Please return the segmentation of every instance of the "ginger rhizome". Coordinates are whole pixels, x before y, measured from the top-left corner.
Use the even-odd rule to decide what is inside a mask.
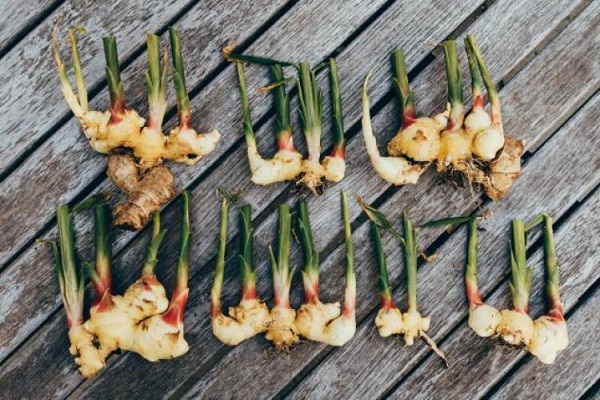
[[[148,67],[146,74],[149,108],[149,117],[147,121],[134,110],[126,106],[123,83],[121,79],[116,40],[114,36],[103,37],[107,79],[111,105],[107,111],[89,111],[87,93],[75,35],[82,29],[69,29],[69,35],[77,94],[70,83],[66,68],[60,57],[55,28],[52,39],[53,53],[60,79],[63,96],[80,124],[93,149],[110,157],[125,150],[133,152],[135,169],[131,168],[130,162],[109,162],[107,174],[110,178],[121,177],[120,183],[114,182],[128,194],[128,201],[116,209],[114,221],[116,225],[135,230],[141,229],[155,212],[174,196],[173,176],[167,167],[161,167],[157,173],[153,171],[166,159],[191,165],[195,164],[205,155],[213,151],[219,139],[219,134],[216,130],[206,134],[199,134],[192,128],[189,98],[186,90],[180,40],[177,31],[169,28],[173,62],[173,78],[177,100],[179,123],[167,136],[162,132],[162,123],[167,109],[166,90],[168,75],[168,55],[165,51],[161,67],[159,36],[147,33]],[[149,175],[153,177],[145,180],[145,184],[134,184]],[[124,185],[131,190],[123,189],[123,180],[130,181]],[[123,171],[114,168],[124,167]]]
[[[175,186],[174,177],[167,166],[160,164],[148,169],[144,170],[138,166],[133,155],[126,153],[110,154],[107,160],[107,175],[115,185],[119,187],[127,196],[127,200],[117,205],[113,211],[115,225],[138,231],[145,225],[153,213],[160,209],[162,205],[166,203],[175,196]]]
[[[476,334],[482,337],[489,337],[495,334],[496,329],[500,322],[500,312],[494,307],[484,303],[478,288],[477,275],[477,218],[473,217],[468,220],[468,231],[467,260],[465,270],[465,285],[469,309],[468,325]]]
[[[350,221],[348,213],[348,201],[343,191],[341,195],[342,214],[344,222],[344,235],[346,242],[346,287],[344,297],[344,307],[342,311],[339,302],[331,303],[322,303],[319,297],[319,255],[314,245],[308,212],[308,208],[305,201],[299,200],[297,210],[297,233],[300,239],[304,263],[302,270],[302,281],[304,285],[304,304],[301,305],[296,314],[296,328],[301,335],[308,339],[334,346],[342,346],[352,339],[356,330],[356,277],[354,273],[354,261],[352,245],[352,233],[350,229]]]
[[[247,91],[243,64],[239,61],[236,66],[239,84],[240,99],[242,104],[244,137],[247,145],[247,151],[253,182],[260,185],[266,185],[295,179],[301,173],[301,154],[297,152],[294,146],[292,133],[289,118],[289,98],[286,92],[285,87],[282,67],[278,64],[272,65],[272,75],[275,81],[283,81],[273,90],[276,115],[276,131],[278,150],[272,159],[264,159],[259,153],[253,128]]]
[[[510,290],[514,308],[500,311],[500,321],[496,329],[496,335],[504,342],[510,345],[522,347],[527,347],[532,337],[534,328],[532,319],[528,314],[529,299],[531,287],[533,271],[527,266],[526,253],[526,234],[525,225],[522,220],[516,219],[512,221],[512,234],[510,254],[511,275],[510,286]]]
[[[81,374],[85,377],[93,377],[104,368],[106,356],[97,345],[97,337],[84,328],[84,275],[78,265],[75,250],[75,243],[72,216],[68,206],[64,205],[58,208],[56,214],[58,229],[58,243],[50,242],[62,299],[67,319],[68,333],[70,344],[69,351],[73,356]]]
[[[496,87],[486,66],[482,55],[472,34],[468,34],[465,40],[465,49],[467,53],[473,94],[473,107],[471,112],[465,120],[465,128],[472,141],[472,151],[479,163],[473,164],[465,173],[468,180],[482,185],[487,196],[493,200],[499,200],[506,196],[521,172],[521,159],[524,149],[524,142],[504,135],[500,102]],[[481,85],[476,65],[480,73],[487,91],[490,104],[490,114],[484,112]]]
[[[67,206],[61,206],[56,213],[59,224],[59,246],[52,242],[52,248],[64,304],[70,329],[71,351],[83,377],[93,377],[104,367],[105,359],[116,350],[133,351],[150,361],[174,358],[186,353],[189,347],[183,336],[183,315],[187,299],[187,280],[189,265],[189,193],[183,192],[183,214],[180,253],[177,268],[176,286],[170,304],[167,298],[165,290],[154,274],[159,246],[166,232],[160,230],[160,219],[156,213],[151,243],[148,249],[140,278],[131,285],[123,295],[112,294],[111,268],[112,256],[110,236],[110,213],[107,205],[102,205],[94,207],[95,223],[95,265],[85,264],[95,293],[90,309],[90,318],[83,323],[83,298],[84,286],[82,274],[76,263],[71,215]]]
[[[240,231],[240,246],[238,258],[242,290],[242,297],[238,305],[234,307],[229,307],[228,315],[223,314],[221,300],[222,288],[224,277],[229,204],[229,200],[224,196],[221,206],[221,215],[219,237],[219,244],[210,304],[211,322],[213,334],[223,343],[230,346],[236,345],[256,335],[266,331],[269,321],[269,311],[267,307],[256,295],[256,276],[253,265],[253,230],[251,226],[251,207],[247,205],[242,206],[239,213]]]
[[[552,219],[549,215],[544,213],[538,219],[543,224],[544,236],[544,261],[546,273],[546,281],[545,290],[548,308],[546,314],[537,318],[534,322],[534,331],[528,346],[527,350],[545,364],[552,364],[555,360],[558,354],[568,346],[569,342],[567,325],[564,316],[564,308],[560,298],[559,283],[559,266],[556,258],[554,237],[552,225]]]
[[[448,119],[448,110],[433,117],[416,117],[415,94],[410,89],[404,55],[402,49],[396,49],[392,55],[394,75],[392,82],[399,103],[401,107],[402,125],[396,136],[387,144],[387,149],[390,156],[399,157],[403,156],[417,162],[431,162],[436,160],[440,151],[440,132],[446,128]]]
[[[296,311],[290,306],[290,290],[295,268],[290,269],[289,265],[292,218],[290,207],[286,204],[279,205],[278,214],[279,218],[278,223],[277,256],[275,256],[271,247],[269,249],[271,261],[272,276],[274,291],[274,304],[270,311],[270,319],[265,338],[272,342],[274,346],[277,350],[287,350],[299,342],[299,335],[295,325],[296,315]]]
[[[310,340],[316,341],[335,346],[342,346],[353,337],[356,330],[355,308],[356,300],[356,280],[354,270],[352,242],[347,200],[346,196],[342,191],[341,198],[341,205],[344,224],[344,231],[346,246],[346,284],[343,311],[339,302],[331,303],[321,303],[319,296],[319,257],[314,245],[308,212],[307,204],[304,200],[299,201],[297,209],[297,232],[303,252],[303,264],[302,273],[305,297],[304,302],[296,314],[296,329],[304,337]]]
[[[415,184],[426,169],[426,165],[414,163],[402,156],[382,156],[378,149],[376,139],[372,130],[371,121],[369,100],[367,91],[369,79],[373,71],[372,69],[367,75],[363,84],[361,93],[362,115],[361,124],[362,122],[362,130],[367,152],[371,162],[377,174],[383,179],[388,182],[396,185]]]
[[[493,200],[498,200],[505,196],[520,173],[520,158],[523,151],[523,142],[504,136],[498,95],[494,84],[472,35],[468,35],[465,44],[469,65],[473,95],[473,109],[466,118],[462,87],[462,78],[459,66],[456,42],[452,40],[443,43],[448,89],[448,110],[431,118],[416,117],[415,94],[410,89],[404,57],[401,50],[394,51],[392,59],[394,72],[392,82],[401,108],[402,124],[398,133],[387,145],[389,157],[380,156],[372,129],[367,91],[368,75],[363,86],[362,97],[362,127],[368,155],[375,170],[383,179],[395,185],[414,184],[431,163],[436,162],[438,172],[457,172],[465,176],[469,183],[481,184],[487,196]],[[489,96],[491,113],[487,113],[483,108],[482,77]]]
[[[446,357],[427,333],[430,326],[431,318],[422,316],[418,310],[417,303],[417,263],[419,252],[417,242],[417,232],[407,215],[403,215],[403,233],[398,232],[387,219],[384,214],[367,203],[362,198],[358,197],[358,201],[372,224],[371,229],[378,272],[379,286],[379,293],[381,301],[381,305],[375,320],[375,324],[381,337],[387,337],[393,335],[402,335],[406,346],[414,345],[414,338],[422,338],[443,361],[448,366]],[[407,285],[407,310],[404,314],[396,307],[393,301],[388,275],[387,264],[381,240],[380,229],[387,231],[400,241],[403,248]]]
[[[277,182],[296,180],[315,194],[322,192],[325,181],[340,182],[345,175],[346,168],[345,157],[345,145],[341,94],[336,62],[332,57],[328,61],[329,78],[331,93],[332,115],[332,129],[334,137],[334,143],[330,154],[321,159],[322,105],[322,91],[317,85],[315,71],[306,63],[295,64],[266,58],[232,53],[228,47],[224,51],[225,60],[237,63],[237,70],[244,123],[244,134],[247,145],[249,161],[253,182],[262,185],[266,185]],[[273,83],[266,87],[274,93],[278,150],[272,159],[265,159],[259,154],[252,125],[243,66],[242,62],[247,62],[271,66]],[[284,77],[282,67],[293,66],[298,70],[298,88],[300,123],[307,145],[307,156],[304,160],[294,147],[289,120],[289,97],[285,90],[285,83],[289,78]]]

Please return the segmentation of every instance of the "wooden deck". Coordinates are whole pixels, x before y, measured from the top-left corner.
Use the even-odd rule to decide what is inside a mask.
[[[97,1],[40,0],[28,3],[6,0],[0,5],[0,113],[2,120],[0,152],[0,398],[324,398],[590,398],[600,391],[600,329],[600,190],[600,0],[435,0],[415,1],[307,0],[235,2],[175,0],[115,1],[111,10]],[[64,25],[82,25],[89,31],[80,45],[92,108],[103,109],[108,104],[100,37],[117,33],[128,103],[145,114],[146,96],[142,71],[146,68],[144,32],[152,29],[164,37],[167,26],[174,25],[181,31],[196,128],[219,128],[223,137],[215,153],[195,167],[172,165],[180,191],[186,188],[193,193],[193,226],[189,308],[184,322],[191,352],[170,362],[150,363],[133,354],[111,355],[106,370],[92,381],[81,378],[68,351],[67,328],[48,250],[34,240],[55,235],[54,210],[64,202],[72,203],[100,191],[113,190],[104,173],[105,159],[91,150],[62,97],[49,48],[52,23],[60,17]],[[571,343],[553,366],[545,366],[525,353],[511,350],[474,335],[468,328],[462,278],[466,236],[464,228],[450,234],[439,228],[421,231],[420,247],[440,255],[434,262],[420,266],[418,279],[421,312],[432,317],[431,335],[451,361],[447,370],[423,343],[405,348],[399,340],[379,338],[373,322],[378,305],[376,272],[367,222],[356,202],[351,203],[358,287],[357,335],[342,349],[304,342],[285,355],[274,352],[267,341],[258,337],[232,349],[223,345],[211,334],[208,305],[216,248],[219,205],[213,193],[217,185],[244,190],[244,199],[253,205],[258,291],[265,299],[272,296],[267,250],[275,231],[277,205],[307,196],[321,262],[323,298],[342,299],[344,247],[338,205],[339,190],[360,194],[397,220],[405,210],[417,221],[475,212],[479,207],[493,213],[480,237],[480,283],[485,299],[499,307],[509,306],[506,242],[511,218],[530,218],[544,210],[554,215],[558,256],[561,264],[561,291],[566,308]],[[387,142],[398,128],[397,110],[389,81],[388,56],[396,46],[404,49],[420,114],[431,114],[445,106],[446,90],[442,56],[435,44],[447,38],[463,38],[470,31],[476,36],[492,75],[499,83],[506,133],[526,141],[523,174],[506,199],[492,204],[467,188],[454,188],[429,170],[415,187],[393,188],[377,177],[367,159],[360,128],[359,87],[367,71],[377,63],[381,65],[370,86],[374,130],[382,143]],[[292,183],[261,188],[250,183],[234,69],[218,54],[222,44],[233,41],[241,51],[316,64],[331,55],[337,56],[343,100],[349,165],[347,177],[318,198],[299,193]],[[118,293],[135,279],[149,235],[122,232],[116,237],[114,279]],[[270,98],[253,90],[268,81],[264,68],[246,67],[253,116],[260,148],[267,148],[273,140]],[[393,239],[384,236],[395,300],[401,302],[406,294],[399,247]],[[541,240],[530,240],[529,249],[535,271],[531,313],[543,313]],[[169,235],[160,256],[159,279],[172,282],[178,235]],[[93,252],[91,219],[83,215],[76,220],[80,256],[87,257]],[[226,275],[224,304],[233,304],[239,295],[234,273]],[[176,233],[178,199],[165,208],[163,219],[168,230]],[[300,279],[293,281],[293,304],[300,304]],[[229,248],[237,246],[236,223],[231,223]],[[294,245],[291,257],[299,264],[299,249]],[[298,114],[295,98],[291,115]],[[173,109],[167,124],[173,126]]]

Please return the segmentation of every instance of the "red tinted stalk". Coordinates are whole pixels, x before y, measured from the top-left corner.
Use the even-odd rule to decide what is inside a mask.
[[[398,101],[401,107],[402,119],[402,127],[403,129],[408,127],[414,123],[416,119],[416,112],[414,100],[414,92],[410,90],[408,79],[406,66],[403,51],[400,49],[396,49],[392,54],[392,61],[394,76],[392,80],[393,86],[397,95]]]
[[[290,308],[289,294],[292,278],[294,274],[294,269],[290,270],[289,265],[290,240],[291,234],[291,226],[292,220],[290,208],[286,203],[279,206],[279,211],[277,253],[277,258],[269,247],[271,261],[274,290],[274,305],[283,308]]]
[[[163,318],[166,323],[175,326],[180,325],[183,319],[189,291],[188,286],[188,282],[190,258],[190,246],[189,242],[190,236],[190,201],[191,195],[187,190],[182,193],[182,215],[179,256],[177,264],[176,279],[175,287],[168,310],[163,314]]]
[[[247,301],[256,299],[256,275],[253,266],[253,230],[251,226],[251,205],[245,205],[240,208],[239,222],[240,224],[240,246],[238,256],[241,280],[242,280],[242,299]]]
[[[210,306],[211,312],[211,318],[215,318],[222,313],[221,304],[221,297],[224,274],[227,237],[228,211],[229,207],[227,198],[223,198],[221,205],[220,227],[219,234],[219,246],[216,260],[215,273],[211,294],[211,302]]]
[[[396,308],[392,298],[391,288],[389,282],[387,264],[381,240],[380,232],[376,223],[372,222],[371,225],[371,233],[373,240],[378,272],[379,292],[381,300],[381,308],[388,310]]]
[[[117,124],[122,120],[125,109],[125,100],[123,84],[121,80],[117,49],[116,38],[113,36],[108,36],[103,38],[104,51],[106,63],[105,72],[106,74],[111,103],[110,108],[111,118],[109,124]]]
[[[480,293],[478,289],[477,276],[477,218],[470,218],[468,222],[468,233],[467,258],[465,276],[465,282],[466,292],[470,307],[471,306],[477,306],[483,304]]]
[[[334,142],[331,155],[332,157],[337,158],[345,159],[345,143],[343,119],[342,101],[337,66],[336,62],[334,58],[329,58],[329,76],[331,92],[332,108],[332,125],[334,136]]]
[[[303,255],[303,267],[302,271],[305,297],[305,303],[315,303],[319,301],[319,261],[318,254],[314,247],[314,245],[308,212],[307,203],[303,200],[299,200],[297,207],[297,228],[300,239]]]
[[[276,114],[275,126],[277,142],[279,151],[295,151],[289,117],[289,97],[286,91],[285,84],[285,79],[282,66],[279,64],[271,65],[271,74],[272,78],[276,84],[273,89],[274,103]]]

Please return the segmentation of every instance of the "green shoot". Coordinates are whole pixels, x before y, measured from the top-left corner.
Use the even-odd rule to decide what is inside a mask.
[[[515,310],[520,312],[527,313],[533,272],[527,265],[526,254],[526,238],[525,225],[522,220],[516,219],[512,221],[512,236],[510,253],[511,257],[511,275],[510,288]]]
[[[189,97],[186,86],[181,44],[178,32],[175,28],[169,26],[169,35],[171,46],[173,65],[173,79],[175,87],[177,102],[179,122],[180,127],[189,126],[191,117],[191,110]]]
[[[245,205],[240,208],[239,218],[240,246],[238,256],[240,275],[242,282],[242,291],[244,300],[252,300],[256,298],[256,275],[253,266],[253,230],[251,224],[251,205]]]

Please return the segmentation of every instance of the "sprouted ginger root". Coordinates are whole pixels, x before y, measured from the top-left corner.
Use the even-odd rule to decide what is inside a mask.
[[[292,219],[290,207],[286,204],[281,204],[278,210],[279,217],[278,224],[277,257],[269,247],[271,262],[272,277],[274,289],[274,304],[270,311],[269,322],[265,337],[272,342],[276,350],[287,350],[300,341],[295,322],[296,318],[296,311],[290,305],[290,288],[295,268],[290,269],[289,265],[290,243]]]
[[[301,200],[298,204],[297,229],[303,252],[304,263],[302,271],[305,296],[305,300],[296,314],[296,329],[304,337],[310,340],[316,341],[335,346],[341,346],[348,342],[354,335],[356,330],[355,309],[356,297],[356,280],[354,271],[353,252],[347,200],[346,195],[342,191],[341,196],[341,205],[344,224],[344,230],[346,245],[346,284],[343,311],[339,302],[331,303],[322,303],[319,298],[319,263],[318,254],[314,245],[306,202]]]
[[[115,350],[134,351],[150,361],[177,357],[187,352],[188,346],[183,336],[183,314],[187,298],[187,281],[189,261],[189,193],[185,191],[182,195],[184,206],[180,252],[177,270],[176,289],[169,304],[164,288],[156,278],[154,271],[159,247],[165,232],[160,230],[160,219],[156,213],[151,244],[148,249],[141,277],[132,284],[123,295],[112,295],[111,265],[112,255],[109,229],[110,221],[108,206],[103,204],[94,207],[95,223],[95,266],[85,265],[92,282],[95,294],[90,311],[90,318],[83,322],[84,279],[76,261],[71,212],[67,206],[60,206],[57,212],[59,228],[59,245],[51,241],[52,250],[69,328],[70,350],[83,377],[93,377],[104,367],[106,358]]]
[[[223,314],[221,302],[221,295],[224,276],[226,243],[227,237],[227,227],[229,204],[228,198],[224,196],[221,206],[221,215],[219,239],[219,246],[211,295],[211,323],[213,334],[223,343],[230,346],[234,346],[258,334],[266,331],[269,321],[269,311],[266,305],[256,297],[256,275],[254,271],[252,251],[253,231],[251,225],[251,209],[249,205],[242,206],[240,210],[240,231],[241,235],[240,242],[239,263],[242,285],[242,298],[237,306],[229,307],[228,315]]]
[[[159,165],[166,159],[191,165],[195,164],[205,155],[213,151],[220,137],[216,130],[206,134],[199,134],[192,128],[189,98],[186,89],[180,41],[177,31],[173,27],[169,29],[173,60],[173,78],[176,90],[179,124],[167,136],[162,133],[162,123],[168,105],[166,99],[166,87],[168,75],[168,56],[165,52],[161,68],[159,36],[147,33],[148,69],[146,76],[149,106],[149,117],[147,121],[134,110],[127,107],[125,103],[124,87],[121,78],[115,36],[103,37],[107,79],[110,98],[110,108],[106,111],[89,111],[88,98],[76,41],[76,34],[83,29],[70,29],[69,34],[77,92],[74,91],[59,53],[55,26],[52,36],[53,53],[60,79],[63,96],[82,127],[85,135],[94,150],[109,155],[127,149],[134,154],[137,172],[129,166],[119,162],[110,163],[108,173],[109,179],[118,176],[131,181],[127,186],[130,190],[124,189],[129,200],[117,208],[114,223],[129,229],[139,230],[149,219],[151,215],[174,197],[173,176],[169,169]],[[136,190],[132,187],[135,180],[145,181]],[[117,167],[124,167],[125,171],[118,171]]]

